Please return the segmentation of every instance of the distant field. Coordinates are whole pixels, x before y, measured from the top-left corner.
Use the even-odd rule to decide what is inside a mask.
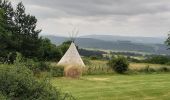
[[[167,74],[151,74],[131,75],[119,75],[115,74],[111,75],[99,75],[83,76],[83,77],[79,79],[75,79],[59,78],[55,78],[52,80],[52,84],[58,88],[69,93],[72,93],[73,96],[77,98],[77,100],[170,100],[170,73],[165,73]]]

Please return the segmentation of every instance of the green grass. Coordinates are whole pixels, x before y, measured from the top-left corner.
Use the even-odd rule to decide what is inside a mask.
[[[62,91],[71,93],[73,96],[77,98],[77,100],[170,100],[170,73],[166,73],[164,74],[151,74],[131,75],[116,75],[118,74],[110,75],[101,75],[83,76],[82,78],[78,79],[59,78],[55,78],[52,80],[52,84],[58,88],[60,88]]]

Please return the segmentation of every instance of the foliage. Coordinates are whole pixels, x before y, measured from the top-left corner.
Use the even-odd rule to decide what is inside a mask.
[[[16,31],[15,29],[15,35],[16,33],[18,37],[16,37],[20,40],[16,41],[19,43],[18,51],[22,53],[24,57],[28,57],[28,58],[37,56],[38,55],[37,53],[39,52],[37,52],[39,48],[41,42],[38,36],[41,31],[42,30],[36,30],[36,27],[37,21],[36,17],[25,13],[25,8],[21,1],[17,6],[15,12],[14,17],[15,27]]]
[[[70,46],[72,41],[66,41],[64,42],[60,45],[57,47],[61,50],[61,54],[64,55]]]
[[[11,38],[11,32],[7,30],[7,22],[5,18],[5,14],[4,10],[0,9],[0,44],[1,42],[0,47],[0,52],[1,50],[0,55],[0,57],[2,57],[4,58],[0,60],[5,61],[5,58],[7,58],[7,54],[11,51],[11,40],[12,36]],[[9,50],[6,50],[7,49]]]
[[[60,77],[64,76],[64,67],[62,66],[54,66],[53,68],[52,66],[50,73],[51,71],[52,76],[56,77]]]
[[[0,100],[8,100],[10,99],[6,99],[8,98],[0,92]]]
[[[59,60],[61,57],[61,53],[59,49],[47,39],[44,39],[39,36],[39,33],[42,31],[36,29],[37,20],[36,17],[29,14],[26,14],[25,9],[25,8],[22,2],[18,3],[15,10],[13,7],[10,1],[4,0],[0,0],[0,45],[0,50],[1,50],[0,54],[1,62],[8,62],[8,55],[12,55],[9,57],[11,58],[10,63],[13,63],[15,57],[17,52],[21,53],[24,57],[29,58],[35,58],[42,61],[55,60]]]
[[[49,61],[50,60],[59,61],[62,56],[61,54],[61,50],[57,47],[55,46],[57,45],[51,44],[50,40],[45,38],[46,39],[42,39],[41,41],[41,45],[39,49],[39,53],[38,58],[42,60],[45,59],[43,60]]]
[[[13,100],[17,100],[15,99],[22,100],[55,100],[59,100],[60,98],[60,92],[50,85],[51,84],[47,82],[49,81],[43,80],[38,80],[34,77],[32,72],[28,68],[21,66],[9,66],[1,65],[0,68],[0,91],[1,93],[6,95],[9,98]]]
[[[144,62],[148,63],[159,64],[168,64],[170,61],[170,57],[164,56],[155,56],[151,57],[145,60]]]
[[[169,46],[170,46],[170,34],[168,34],[168,37],[166,41],[165,42],[166,45]]]
[[[34,74],[38,74],[43,71],[50,71],[51,67],[49,63],[40,61],[40,62],[35,61],[31,59],[25,59],[25,61],[20,63],[20,65],[26,66],[28,68],[33,71]]]
[[[119,57],[113,57],[108,63],[108,64],[115,72],[119,73],[123,73],[127,71],[128,69],[129,64],[126,58],[122,56],[117,56]]]
[[[106,52],[98,50],[92,50],[82,49],[83,48],[79,49],[80,56],[81,55],[87,57],[89,57],[93,59],[93,58],[97,58],[100,59],[104,56],[102,55],[107,53]]]

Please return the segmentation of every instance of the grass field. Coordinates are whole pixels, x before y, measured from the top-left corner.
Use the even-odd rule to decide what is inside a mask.
[[[83,76],[82,78],[78,79],[58,78],[56,78],[52,79],[52,84],[63,91],[70,93],[79,100],[170,100],[170,73],[165,73],[163,74],[150,74],[130,75],[120,75],[116,74],[110,75],[99,75]]]

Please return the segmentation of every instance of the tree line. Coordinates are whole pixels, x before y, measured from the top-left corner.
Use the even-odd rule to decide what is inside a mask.
[[[35,16],[28,14],[25,12],[25,8],[22,2],[18,3],[15,9],[14,8],[10,2],[6,0],[0,0],[0,61],[3,62],[12,62],[14,61],[16,56],[16,52],[17,52],[21,53],[23,57],[44,61],[44,60],[48,61],[49,60],[59,60],[65,52],[66,51],[65,48],[68,48],[68,43],[63,44],[59,46],[57,46],[51,43],[51,42],[49,39],[40,37],[39,35],[41,31],[41,29],[37,29],[37,19]]]

